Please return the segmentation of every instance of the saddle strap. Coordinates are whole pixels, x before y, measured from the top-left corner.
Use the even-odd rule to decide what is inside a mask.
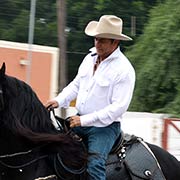
[[[166,179],[163,174],[159,164],[153,153],[145,142],[141,139],[139,139],[139,143],[137,143],[133,144],[133,147],[128,149],[127,151],[127,155],[124,162],[126,166],[129,170],[131,175],[132,180],[148,179],[159,180],[166,180]]]

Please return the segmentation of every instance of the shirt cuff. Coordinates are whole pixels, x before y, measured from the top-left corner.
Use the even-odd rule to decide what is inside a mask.
[[[83,127],[88,126],[93,126],[95,121],[99,118],[97,117],[96,113],[90,113],[92,114],[82,115],[80,116],[81,126],[85,126]]]

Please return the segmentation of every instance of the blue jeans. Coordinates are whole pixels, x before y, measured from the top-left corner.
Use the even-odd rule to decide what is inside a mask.
[[[92,180],[105,180],[106,178],[106,169],[105,165],[108,155],[110,152],[116,140],[119,136],[121,131],[120,128],[120,123],[116,122],[115,122],[110,125],[106,127],[77,127],[73,128],[73,131],[81,137],[82,137],[83,141],[87,148],[89,153],[93,153],[93,155],[90,155],[89,158],[87,170],[89,174],[89,179]]]

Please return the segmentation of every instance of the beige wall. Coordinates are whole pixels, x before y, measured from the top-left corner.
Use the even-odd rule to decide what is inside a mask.
[[[44,46],[34,45],[32,47],[32,58],[30,72],[27,64],[22,63],[27,62],[28,56],[28,52],[29,48],[28,44],[11,42],[5,41],[0,41],[0,67],[3,62],[7,63],[6,64],[6,73],[12,76],[14,76],[26,82],[27,80],[27,75],[29,72],[30,78],[30,85],[34,90],[42,102],[44,103],[50,98],[54,97],[57,93],[57,87],[58,81],[57,83],[58,75],[58,48]]]

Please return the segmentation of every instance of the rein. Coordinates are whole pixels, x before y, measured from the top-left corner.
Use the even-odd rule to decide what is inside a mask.
[[[1,159],[5,158],[14,157],[16,156],[28,154],[32,152],[32,150],[27,150],[29,151],[15,153],[11,154],[1,155],[0,158]]]
[[[21,165],[10,165],[6,163],[4,163],[4,162],[0,160],[0,164],[8,168],[14,169],[18,169],[26,167],[38,161],[47,157],[49,156],[47,155],[43,155],[35,159],[31,160],[31,161]]]
[[[57,176],[58,177],[63,180],[71,180],[72,178],[72,176],[77,175],[79,175],[85,172],[86,170],[86,166],[84,166],[78,170],[72,169],[68,167],[63,163],[61,158],[58,158],[61,156],[57,156],[57,159],[54,158],[53,162],[53,166],[56,174]],[[64,173],[61,172],[63,171]],[[60,167],[59,165],[60,163]]]
[[[73,175],[79,175],[85,172],[86,170],[86,165],[85,165],[78,169],[74,169],[70,168],[64,164],[63,160],[62,159],[59,154],[55,154],[57,155],[53,158],[53,166],[56,173],[59,178],[63,180],[71,180]],[[53,107],[48,107],[49,111],[52,112],[60,131],[61,132],[65,134],[70,135],[75,141],[82,142],[82,138],[81,138],[76,134],[74,133],[70,127],[70,117],[63,119],[55,115],[55,112]],[[61,170],[67,173],[64,174],[69,174],[68,177],[63,177]],[[84,145],[83,143],[82,145]]]
[[[55,116],[55,112],[53,107],[47,107],[48,110],[49,108],[49,112],[52,112],[58,126],[59,130],[59,131],[65,134],[69,135],[76,141],[77,141],[81,142],[82,140],[82,138],[78,136],[78,135],[74,133],[70,127],[70,117],[68,117],[65,119],[63,119],[59,117],[56,115]]]
[[[42,155],[37,158],[34,159],[26,163],[19,165],[11,165],[7,163],[3,162],[3,159],[16,157],[24,155],[27,155],[35,151],[37,151],[37,149],[39,149],[45,146],[43,145],[44,146],[40,146],[38,147],[27,151],[14,153],[12,154],[1,155],[0,158],[0,164],[4,166],[5,167],[13,169],[18,169],[26,167],[38,161],[47,157],[49,156],[47,155]]]
[[[49,115],[50,117],[50,113],[51,111],[55,119],[58,126],[59,131],[63,133],[67,133],[68,134],[70,130],[71,132],[70,125],[69,121],[70,119],[69,118],[63,119],[59,117],[56,115],[53,107],[50,106],[46,108],[49,109]]]
[[[66,166],[62,161],[61,157],[60,157],[58,153],[57,157],[60,163],[65,170],[73,174],[79,174],[83,173],[86,169],[86,166],[84,166],[81,168],[77,170],[75,169],[71,169]]]

